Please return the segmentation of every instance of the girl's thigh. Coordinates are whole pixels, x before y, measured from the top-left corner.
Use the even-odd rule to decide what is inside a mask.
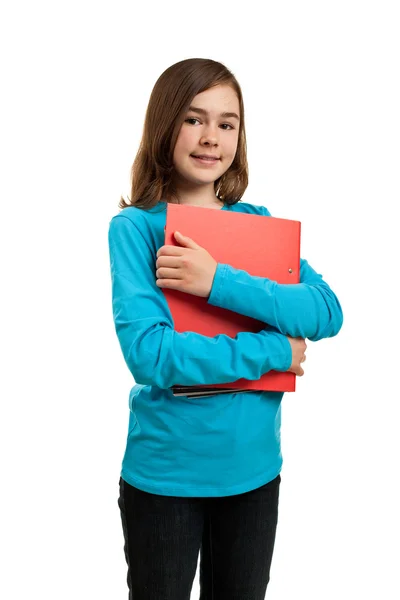
[[[272,560],[278,517],[279,490],[281,478],[279,474],[274,480],[255,490],[243,494],[220,498],[209,499],[208,520],[205,527],[201,551],[200,574],[201,600],[210,600],[214,598],[221,600],[264,600],[266,590],[270,577],[270,568]]]
[[[129,598],[136,600],[189,600],[197,565],[204,524],[204,499],[162,496],[144,492],[128,484],[121,477],[118,503],[120,510],[125,541],[124,550],[128,568],[127,583],[130,591]]]

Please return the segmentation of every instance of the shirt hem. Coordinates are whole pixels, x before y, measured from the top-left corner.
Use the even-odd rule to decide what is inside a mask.
[[[282,465],[277,469],[267,475],[263,475],[245,484],[241,484],[222,489],[213,487],[201,487],[161,486],[152,484],[128,473],[122,469],[120,475],[122,479],[130,485],[148,493],[167,496],[190,497],[221,497],[241,494],[251,491],[268,483],[277,477],[281,472]]]

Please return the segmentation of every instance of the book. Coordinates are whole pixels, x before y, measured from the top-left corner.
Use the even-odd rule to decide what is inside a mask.
[[[238,393],[249,392],[249,389],[217,389],[211,386],[207,387],[198,386],[173,386],[172,391],[174,396],[199,397],[207,396],[212,395],[217,395],[228,393]]]
[[[294,284],[300,281],[300,245],[301,225],[299,221],[266,216],[212,209],[203,207],[168,203],[165,232],[165,244],[179,246],[174,236],[174,231],[179,231],[207,250],[218,263],[228,264],[235,268],[247,271],[250,275],[267,278],[283,284]],[[201,297],[162,287],[173,318],[175,331],[180,332],[190,331],[214,338],[217,334],[225,334],[234,338],[241,331],[258,332],[265,328],[268,324],[235,312],[208,304],[208,298]],[[232,392],[257,390],[268,391],[295,392],[296,377],[294,373],[269,371],[256,380],[248,380],[240,377],[236,382],[218,383],[208,382],[194,386],[172,386],[173,393],[189,395],[204,393]]]

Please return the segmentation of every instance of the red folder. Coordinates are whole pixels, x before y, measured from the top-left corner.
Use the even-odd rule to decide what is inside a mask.
[[[299,221],[186,205],[167,203],[167,210],[165,236],[165,244],[179,246],[173,235],[175,231],[191,238],[210,253],[218,263],[226,263],[237,269],[246,270],[250,275],[268,278],[279,283],[288,284],[299,283],[300,265],[300,235],[301,225]],[[229,310],[208,304],[208,299],[162,287],[173,318],[175,331],[180,332],[189,331],[212,337],[222,333],[234,338],[241,331],[258,332],[266,327],[265,323]],[[296,377],[294,373],[270,371],[257,380],[249,380],[241,378],[234,382],[215,384],[210,381],[197,385],[196,390],[201,388],[254,390],[290,392],[295,391]],[[190,389],[183,386],[175,386],[181,390]]]

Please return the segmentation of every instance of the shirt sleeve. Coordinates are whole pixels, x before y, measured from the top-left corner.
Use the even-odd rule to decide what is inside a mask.
[[[235,338],[222,334],[211,338],[192,332],[179,333],[175,331],[172,316],[163,292],[156,284],[155,254],[134,222],[128,217],[116,215],[110,222],[108,235],[112,288],[112,306],[115,328],[126,364],[138,384],[153,385],[166,389],[176,385],[213,384],[232,382],[240,378],[256,381],[269,370],[286,371],[290,368],[292,357],[291,346],[286,336],[267,327],[258,333],[240,332]]]
[[[252,276],[244,270],[238,270],[227,264],[218,263],[209,298],[207,303],[254,318],[269,325],[285,335],[296,337],[307,338],[313,341],[335,336],[341,328],[343,321],[342,309],[338,299],[327,283],[323,279],[308,263],[305,259],[300,259],[300,284],[280,284],[267,278]]]

